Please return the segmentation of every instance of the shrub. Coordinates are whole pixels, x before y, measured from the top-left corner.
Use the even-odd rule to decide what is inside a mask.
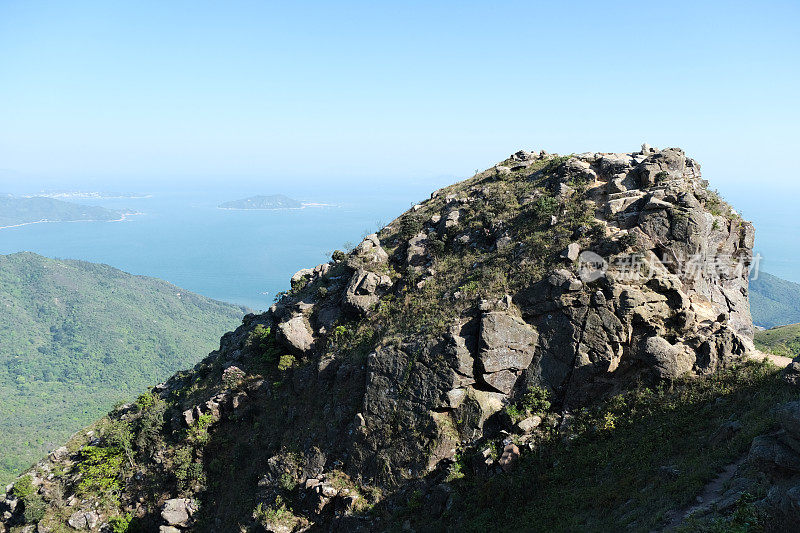
[[[173,459],[173,473],[176,478],[179,490],[184,491],[190,490],[193,484],[203,479],[203,468],[201,464],[194,461],[194,449],[190,446],[182,446],[175,449],[175,453]]]
[[[146,410],[141,415],[138,421],[138,429],[135,440],[136,445],[140,451],[152,449],[162,440],[161,434],[164,423],[164,417],[167,406],[164,401],[156,397],[154,403]]]
[[[146,410],[154,406],[159,399],[158,396],[151,392],[140,395],[136,401],[137,408],[142,411]]]
[[[23,499],[24,508],[23,517],[26,523],[36,523],[44,517],[46,511],[47,505],[43,498],[38,494],[32,494]]]
[[[82,459],[77,468],[81,478],[76,491],[80,496],[88,496],[105,498],[115,502],[121,489],[122,468],[125,461],[125,457],[122,449],[118,447],[107,447],[87,446],[81,451]]]
[[[248,344],[260,352],[264,363],[271,364],[278,360],[280,353],[280,348],[275,338],[275,334],[270,327],[266,327],[261,324],[257,324],[248,337]]]
[[[109,525],[111,529],[111,533],[132,533],[140,530],[136,520],[132,513],[124,514],[126,515],[113,517],[109,519]]]
[[[282,474],[279,480],[279,485],[284,491],[290,492],[294,490],[297,486],[297,482],[294,477],[289,473],[287,472]]]
[[[401,218],[400,225],[400,232],[402,237],[406,240],[410,239],[421,231],[423,223],[419,216],[412,214],[407,214]]]
[[[558,199],[551,196],[541,196],[535,203],[533,207],[533,211],[538,218],[553,215],[556,211],[558,207]]]
[[[36,490],[32,482],[32,477],[29,475],[25,475],[18,479],[16,483],[13,486],[13,491],[14,495],[20,499],[24,499],[29,496],[30,496],[36,492]]]
[[[44,516],[47,505],[43,499],[38,493],[36,488],[33,484],[31,475],[25,475],[18,480],[13,486],[13,494],[23,502],[24,509],[23,516],[26,522],[31,523],[38,522]]]
[[[109,445],[120,449],[123,451],[133,467],[133,433],[131,430],[131,425],[128,421],[120,420],[116,420],[111,422],[105,431],[104,437]]]
[[[280,357],[278,364],[278,370],[284,371],[294,366],[296,360],[295,356],[286,354]]]
[[[235,366],[230,366],[223,371],[222,378],[222,382],[224,386],[231,389],[236,387],[242,382],[245,377],[245,373],[239,368]]]
[[[188,430],[188,440],[192,443],[202,446],[206,445],[210,441],[210,436],[208,429],[215,420],[212,414],[202,414],[198,419]]]
[[[331,254],[331,259],[335,262],[340,262],[345,260],[346,256],[345,252],[344,252],[340,250],[336,250]]]
[[[440,257],[444,254],[445,250],[445,244],[443,240],[437,239],[432,239],[429,243],[429,247],[431,254],[435,257]]]
[[[546,389],[536,386],[529,388],[522,400],[521,407],[525,410],[533,414],[545,412],[550,408],[551,404],[549,400],[549,393]]]

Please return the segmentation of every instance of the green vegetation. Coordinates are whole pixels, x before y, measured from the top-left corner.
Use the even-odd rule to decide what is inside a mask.
[[[0,228],[10,226],[45,221],[57,222],[62,221],[108,221],[117,220],[122,217],[122,213],[101,207],[81,205],[45,197],[20,198],[12,197],[8,198],[0,197]]]
[[[772,408],[779,403],[798,399],[798,392],[783,382],[778,369],[770,363],[752,363],[703,379],[689,379],[658,389],[641,388],[612,398],[600,406],[577,413],[571,425],[569,438],[550,432],[545,434],[512,472],[487,478],[473,473],[470,464],[480,464],[484,457],[475,451],[475,458],[460,456],[448,475],[456,492],[455,502],[438,524],[427,524],[431,530],[486,531],[501,523],[506,530],[569,531],[650,531],[660,528],[669,511],[683,510],[719,472],[747,452],[754,437],[772,429],[775,423]],[[730,438],[715,441],[713,437],[724,422],[738,420],[743,428]],[[734,527],[751,517],[746,502],[725,527]],[[399,515],[400,522],[409,518],[416,528],[414,513],[408,509]],[[697,531],[755,531],[759,529],[693,529]]]
[[[4,310],[0,330],[0,447],[0,485],[4,484],[34,461],[65,441],[71,434],[103,414],[116,402],[134,397],[147,387],[170,376],[175,371],[192,365],[217,346],[219,336],[239,324],[244,309],[187,292],[160,280],[131,275],[107,266],[84,262],[51,260],[29,252],[0,257],[0,306]]]
[[[763,351],[792,358],[800,356],[800,324],[792,324],[794,325],[780,326],[767,330],[755,332],[755,341],[757,348]]]
[[[516,422],[530,415],[541,414],[549,410],[551,405],[549,391],[540,387],[532,387],[523,395],[522,400],[515,404],[511,404],[506,407],[507,414],[511,417],[512,421]]]
[[[450,197],[471,197],[470,203],[457,203],[459,213],[458,222],[443,237],[432,233],[428,237],[433,243],[432,275],[427,275],[419,288],[411,289],[423,277],[421,272],[404,272],[408,287],[403,294],[385,296],[378,305],[373,320],[344,324],[346,331],[335,330],[331,347],[335,353],[350,353],[352,357],[364,357],[379,338],[400,338],[415,334],[435,334],[443,332],[453,319],[483,298],[512,293],[540,280],[544,274],[560,263],[559,253],[571,242],[577,240],[586,247],[593,239],[594,213],[591,205],[582,199],[586,184],[573,183],[576,195],[561,197],[556,195],[555,170],[567,157],[539,161],[522,170],[500,175],[491,169],[462,182],[438,191],[435,197],[415,211],[409,211],[378,233],[389,255],[395,254],[411,236],[420,232],[432,215],[441,214]],[[505,227],[514,246],[500,251],[493,247],[498,236],[486,234],[485,228]],[[558,214],[559,225],[551,226],[551,216]],[[390,277],[395,278],[399,275],[389,271]],[[586,236],[576,239],[577,232]]]
[[[107,447],[87,446],[81,452],[81,460],[78,466],[81,479],[77,486],[77,495],[84,497],[94,497],[103,501],[116,502],[122,487],[121,483],[122,469],[125,462],[125,455],[122,449],[116,446]]]
[[[750,297],[751,313],[755,324],[767,328],[800,322],[800,284],[787,281],[764,272],[759,272],[758,278],[750,281]]]

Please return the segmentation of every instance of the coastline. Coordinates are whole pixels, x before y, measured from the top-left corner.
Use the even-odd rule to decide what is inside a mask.
[[[141,215],[145,213],[135,212],[137,213],[122,213],[121,218],[110,220],[49,220],[45,219],[37,221],[26,222],[18,224],[4,226],[0,226],[0,230],[45,223],[79,223],[83,222],[87,223],[94,222],[125,222],[129,216]]]
[[[299,207],[275,207],[253,208],[247,208],[227,207],[217,206],[217,209],[227,210],[248,211],[268,211],[291,210],[300,210],[308,208],[333,207],[339,207],[335,204],[315,203],[304,203]]]

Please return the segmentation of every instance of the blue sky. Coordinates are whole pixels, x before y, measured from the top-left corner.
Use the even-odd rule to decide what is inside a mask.
[[[279,176],[310,180],[347,176],[386,180],[443,175],[463,176],[488,166],[520,147],[562,152],[634,150],[643,140],[657,146],[680,146],[703,163],[706,176],[723,189],[757,182],[796,189],[795,167],[787,160],[798,153],[800,74],[800,2],[546,2],[415,2],[117,1],[113,2],[5,0],[0,1],[0,168],[23,175],[53,178],[99,177],[111,181],[128,177]]]

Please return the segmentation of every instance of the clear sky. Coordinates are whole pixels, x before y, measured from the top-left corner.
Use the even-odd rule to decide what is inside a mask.
[[[59,178],[95,176],[110,180],[123,177],[277,175],[313,180],[339,175],[382,179],[467,174],[490,165],[521,147],[559,152],[631,151],[644,141],[656,146],[680,146],[704,164],[705,175],[720,187],[755,183],[794,188],[800,141],[800,2],[300,2],[168,0],[105,1],[0,0],[0,168],[9,174]]]

